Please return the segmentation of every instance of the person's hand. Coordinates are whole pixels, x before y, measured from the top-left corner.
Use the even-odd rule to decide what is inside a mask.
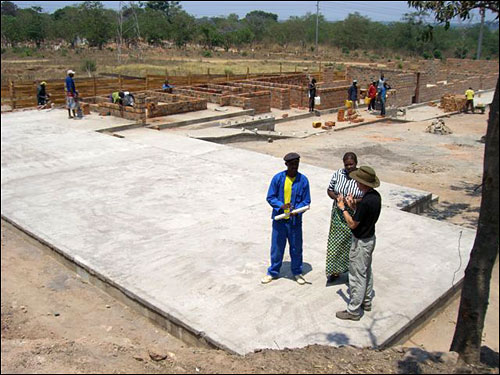
[[[346,199],[347,205],[353,210],[355,210],[356,204],[356,203],[351,193],[349,193]]]
[[[337,205],[339,209],[343,210],[345,207],[344,200],[344,196],[341,194],[339,194],[337,198]]]
[[[286,210],[286,209],[290,209],[290,203],[288,203],[283,205],[282,204],[281,209]]]

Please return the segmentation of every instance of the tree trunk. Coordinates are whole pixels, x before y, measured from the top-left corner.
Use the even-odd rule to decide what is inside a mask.
[[[477,234],[474,243],[469,262],[466,268],[456,328],[450,350],[458,352],[461,359],[468,363],[478,363],[480,359],[480,353],[483,328],[489,297],[491,275],[495,260],[498,255],[499,223],[499,105],[499,82],[498,79],[493,101],[490,108],[485,147],[482,187],[482,196]]]

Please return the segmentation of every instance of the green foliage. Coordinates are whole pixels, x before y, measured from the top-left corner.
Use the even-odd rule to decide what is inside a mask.
[[[345,45],[343,48],[342,46],[342,53],[348,55],[349,55],[350,52],[349,47],[348,49]]]
[[[233,71],[227,68],[224,70],[224,74],[226,75],[230,75],[229,76],[234,74]]]
[[[464,47],[456,47],[454,51],[454,56],[455,58],[464,59],[467,57],[468,50]]]
[[[436,48],[433,52],[433,57],[436,59],[443,59],[443,57],[441,51],[437,49]]]
[[[432,56],[426,51],[425,50],[422,54],[422,57],[427,60],[432,58]]]
[[[82,64],[81,67],[82,71],[86,71],[89,77],[97,70],[97,64],[95,60],[89,59],[85,59]]]
[[[400,61],[400,63],[398,63],[398,69],[403,69],[403,65]]]
[[[212,57],[212,52],[210,50],[207,50],[203,51],[203,57],[207,57],[208,58]]]

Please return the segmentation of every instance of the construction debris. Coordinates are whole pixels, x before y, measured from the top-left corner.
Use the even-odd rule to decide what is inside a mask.
[[[466,102],[466,98],[462,95],[458,95],[446,94],[441,98],[440,106],[445,112],[449,112],[462,111],[465,107]]]
[[[443,135],[452,134],[452,132],[450,128],[446,126],[443,120],[442,119],[438,119],[433,121],[431,125],[430,125],[426,128],[426,132],[434,134],[438,134]]]

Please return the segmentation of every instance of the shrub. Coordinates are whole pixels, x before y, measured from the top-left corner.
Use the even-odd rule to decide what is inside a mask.
[[[60,51],[61,56],[65,57],[66,56],[68,55],[68,50],[64,48],[61,48]]]
[[[3,54],[7,52],[6,48],[1,48],[1,54]]]
[[[426,58],[426,60],[431,58],[431,55],[429,53],[425,52],[424,51],[422,55],[425,60]]]
[[[441,59],[442,61],[443,57],[441,51],[437,49],[436,48],[433,52],[433,54],[434,58],[439,59]]]
[[[231,70],[227,68],[224,70],[224,74],[229,75],[233,75],[233,74],[232,70]]]
[[[81,66],[81,68],[82,70],[87,72],[90,77],[94,71],[95,73],[97,65],[95,60],[85,59],[87,60],[84,60]]]
[[[241,56],[245,57],[249,55],[248,54],[246,51],[242,51],[241,54]]]
[[[344,46],[343,48],[342,46],[342,53],[348,55],[350,52],[348,48]]]
[[[400,63],[398,63],[398,67],[399,69],[403,69],[403,65],[400,61]]]
[[[395,58],[397,60],[401,60],[401,57],[398,55],[396,55]]]
[[[202,56],[208,58],[212,57],[212,52],[208,50],[204,50],[206,51],[203,51]]]

